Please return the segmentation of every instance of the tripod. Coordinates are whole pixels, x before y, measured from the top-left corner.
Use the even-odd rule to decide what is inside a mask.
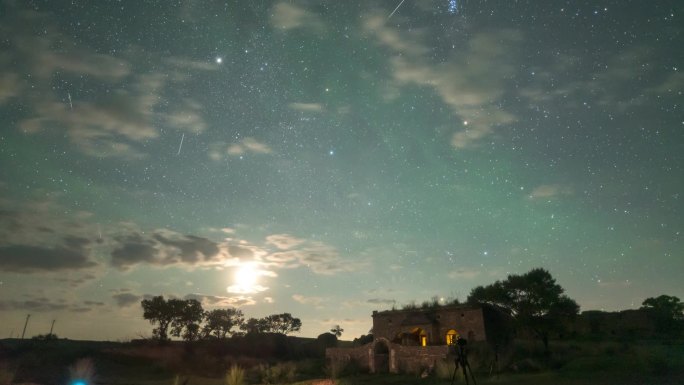
[[[453,385],[455,377],[460,365],[466,384],[469,385],[468,373],[469,373],[474,385],[477,385],[477,383],[467,358],[467,341],[462,338],[457,338],[457,354],[455,360],[455,366],[454,371],[452,376],[451,385]]]

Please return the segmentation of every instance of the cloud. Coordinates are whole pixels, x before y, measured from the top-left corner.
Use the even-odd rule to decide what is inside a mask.
[[[297,238],[287,234],[274,234],[266,237],[266,243],[271,244],[275,246],[279,249],[284,250],[290,249],[297,246],[301,244],[306,240]]]
[[[569,187],[557,184],[549,184],[545,185],[542,185],[535,187],[529,196],[530,199],[534,199],[555,198],[561,196],[572,195],[573,191]]]
[[[217,161],[223,160],[227,156],[241,156],[249,153],[258,154],[271,154],[273,151],[268,145],[250,137],[247,137],[238,142],[230,144],[226,144],[225,142],[217,142],[210,145],[208,154],[211,159]]]
[[[131,159],[144,157],[144,153],[139,148],[138,143],[157,138],[159,134],[153,123],[155,116],[154,109],[160,98],[159,92],[163,86],[165,81],[162,75],[141,75],[136,80],[135,85],[130,89],[118,89],[105,96],[98,98],[81,100],[81,96],[75,92],[70,94],[72,101],[56,99],[47,94],[33,105],[34,117],[21,121],[18,126],[24,133],[37,134],[44,130],[56,127],[64,129],[72,143],[83,153],[97,157],[121,157]]]
[[[88,255],[84,248],[85,245],[69,245],[62,247],[45,247],[25,245],[12,245],[10,246],[0,247],[0,266],[5,272],[26,273],[32,273],[44,271],[56,271],[82,269],[93,267],[97,265]]]
[[[392,299],[378,298],[371,298],[366,301],[367,303],[375,305],[394,305],[396,304],[396,300]]]
[[[80,313],[94,310],[96,308],[105,306],[104,302],[87,300],[79,303],[71,303],[64,299],[51,300],[45,297],[31,297],[24,300],[0,300],[0,311],[24,311],[44,313],[45,312],[57,312],[64,311]]]
[[[111,264],[122,270],[127,270],[136,265],[143,264],[160,266],[181,265],[190,267],[220,265],[229,255],[226,247],[208,239],[191,235],[186,235],[169,230],[161,229],[148,234],[141,232],[129,232],[114,237],[114,247],[111,253]]]
[[[127,307],[136,304],[140,303],[142,299],[142,296],[126,292],[112,294],[112,298],[116,301],[117,306],[122,307]]]
[[[367,265],[365,262],[346,260],[340,257],[336,249],[321,242],[306,242],[301,248],[277,252],[265,256],[265,261],[279,268],[289,268],[306,267],[316,274],[327,275],[332,275],[337,273],[358,271]]]
[[[321,297],[312,296],[310,297],[298,294],[295,294],[291,297],[297,302],[306,305],[310,305],[316,307],[321,307],[321,306],[325,300]]]
[[[19,81],[19,76],[15,73],[7,73],[0,74],[0,105],[4,104],[7,101],[21,92],[21,85]]]
[[[9,36],[6,58],[0,64],[8,68],[0,78],[0,105],[11,98],[19,99],[27,111],[26,117],[16,124],[22,132],[32,135],[61,130],[78,151],[91,157],[134,160],[146,157],[146,144],[160,137],[159,123],[163,121],[165,127],[196,133],[202,132],[206,127],[199,104],[189,99],[169,98],[168,94],[192,79],[188,71],[208,71],[210,67],[182,58],[173,58],[160,61],[159,70],[135,74],[132,69],[138,57],[132,50],[110,55],[93,52],[83,48],[64,33],[45,14],[28,10],[16,9],[9,25],[0,26],[0,33]],[[64,78],[65,73],[69,77],[87,79],[86,84],[94,89],[107,89],[106,93],[90,93],[88,88],[71,87],[65,82],[56,88],[54,78]],[[25,72],[31,74],[31,88],[22,87],[16,75]],[[45,32],[37,36],[29,26],[40,24]],[[160,106],[162,101],[174,101],[170,106]]]
[[[203,306],[210,307],[229,307],[234,306],[238,307],[243,306],[255,305],[256,301],[252,297],[244,296],[239,296],[229,297],[209,295],[197,294],[189,294],[184,297],[184,299],[194,299],[200,302]]]
[[[319,16],[303,7],[287,2],[279,2],[272,7],[271,14],[271,23],[275,28],[284,30],[303,29],[310,29],[319,33],[324,30],[324,23],[321,21]]]
[[[215,71],[221,68],[212,62],[194,60],[189,58],[181,57],[172,57],[170,58],[164,59],[166,62],[175,67],[184,70],[192,70],[211,71]]]
[[[11,199],[0,199],[0,270],[10,272],[27,274],[34,273],[56,273],[51,278],[68,284],[73,287],[94,278],[97,267],[101,265],[95,254],[103,246],[89,222],[90,213],[76,211],[67,216],[63,215],[67,209],[56,202],[54,196],[47,195],[47,199],[18,201]]]
[[[202,108],[200,104],[190,99],[186,99],[183,105],[173,112],[166,115],[165,118],[169,126],[180,130],[198,134],[202,132],[206,129],[207,125],[201,113]]]
[[[417,85],[432,88],[461,120],[456,126],[457,131],[452,136],[451,143],[454,148],[461,149],[474,146],[495,133],[495,128],[514,122],[516,118],[513,114],[500,108],[500,104],[506,84],[515,72],[515,55],[522,40],[522,34],[516,30],[502,30],[476,33],[470,38],[466,47],[445,62],[431,62],[428,58],[432,48],[423,42],[421,30],[409,32],[400,30],[389,25],[384,14],[375,13],[365,17],[363,25],[364,30],[374,36],[379,44],[387,48],[392,56],[389,60],[394,80],[393,89],[405,86]],[[462,122],[468,122],[466,128]]]
[[[474,278],[479,275],[480,275],[481,271],[474,269],[462,268],[458,268],[458,269],[451,271],[447,274],[448,277],[452,279],[470,279]]]
[[[289,106],[291,109],[303,112],[322,112],[323,108],[322,104],[318,103],[290,103]]]

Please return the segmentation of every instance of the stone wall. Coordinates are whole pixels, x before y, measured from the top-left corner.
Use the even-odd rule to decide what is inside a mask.
[[[381,338],[363,346],[352,348],[326,348],[326,358],[329,364],[341,369],[353,361],[361,370],[373,373],[385,372],[396,373],[419,373],[428,368],[433,368],[437,361],[447,357],[448,351],[448,346],[405,346],[393,343]]]
[[[485,324],[482,309],[478,307],[460,306],[445,306],[436,308],[403,310],[395,310],[379,312],[373,312],[373,330],[374,336],[384,338],[393,342],[399,342],[398,336],[403,333],[411,333],[416,327],[425,331],[428,337],[428,345],[446,345],[446,335],[449,330],[455,330],[461,336],[473,342],[486,340]]]

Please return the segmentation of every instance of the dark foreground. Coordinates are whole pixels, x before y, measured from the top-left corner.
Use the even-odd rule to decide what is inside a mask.
[[[320,380],[335,378],[334,385],[397,384],[445,385],[451,383],[452,366],[435,368],[426,379],[418,375],[366,374],[353,367],[331,369],[317,352],[315,345],[307,354],[287,346],[261,354],[243,355],[225,347],[226,343],[218,341],[208,344],[193,344],[173,343],[163,345],[59,340],[55,341],[31,341],[1,340],[0,345],[0,385],[28,383],[51,385],[75,384],[74,380],[85,379],[85,384],[198,385],[234,384],[225,379],[230,367],[242,367],[243,384],[329,384]],[[669,340],[650,340],[646,341],[558,341],[552,344],[552,356],[544,356],[537,344],[524,341],[517,342],[502,360],[498,373],[488,362],[471,362],[478,384],[546,384],[573,385],[577,384],[676,385],[684,384],[684,342]],[[459,374],[454,383],[466,383]]]

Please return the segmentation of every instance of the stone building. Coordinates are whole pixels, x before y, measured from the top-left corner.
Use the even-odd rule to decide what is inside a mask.
[[[445,359],[449,351],[449,345],[454,344],[458,337],[466,338],[469,343],[483,342],[488,340],[486,327],[498,318],[489,308],[480,306],[453,305],[414,309],[379,311],[373,311],[373,342],[354,348],[330,348],[326,350],[326,358],[334,364],[345,364],[353,361],[361,368],[373,373],[384,372],[416,372],[433,366],[437,360]]]

